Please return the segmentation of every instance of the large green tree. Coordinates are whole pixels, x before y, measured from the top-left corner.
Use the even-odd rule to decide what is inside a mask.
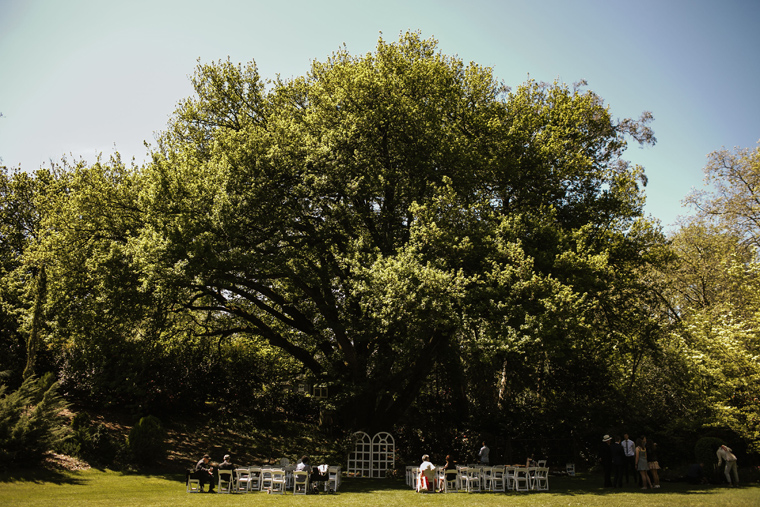
[[[624,318],[621,306],[630,302],[614,296],[613,286],[627,286],[642,249],[651,247],[641,216],[643,172],[620,159],[628,141],[654,142],[646,114],[639,120],[615,121],[599,96],[580,88],[529,82],[511,92],[496,80],[489,69],[441,54],[433,41],[408,32],[396,44],[379,40],[376,51],[359,57],[341,49],[324,62],[315,62],[307,76],[269,83],[262,81],[254,63],[237,67],[228,61],[199,65],[193,81],[197,95],[182,102],[143,175],[138,203],[145,221],[133,243],[139,246],[141,283],[213,321],[219,334],[259,337],[299,361],[314,378],[330,383],[347,427],[383,427],[398,420],[429,380],[431,368],[467,343],[487,344],[496,352],[541,351],[559,366],[565,354],[616,339],[610,330]]]

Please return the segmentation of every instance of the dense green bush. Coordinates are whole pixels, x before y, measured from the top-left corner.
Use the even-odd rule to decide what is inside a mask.
[[[110,434],[104,424],[93,425],[89,415],[83,411],[74,416],[71,425],[72,434],[63,443],[61,449],[63,453],[80,458],[95,466],[108,466],[113,464],[119,449],[118,444]]]
[[[719,446],[725,443],[722,439],[715,437],[702,437],[696,442],[694,451],[697,462],[703,464],[705,476],[712,482],[720,482],[720,472],[717,467],[717,459],[716,452]]]
[[[40,378],[34,377],[27,378],[17,390],[9,392],[6,385],[0,385],[0,464],[16,463],[32,463],[39,460],[46,452],[59,446],[69,433],[69,426],[63,423],[64,414],[67,404],[58,393],[58,384],[51,373]]]
[[[140,419],[138,423],[131,429],[127,441],[128,458],[134,465],[143,466],[149,465],[165,457],[166,452],[165,445],[165,432],[159,419],[153,416],[147,416]]]

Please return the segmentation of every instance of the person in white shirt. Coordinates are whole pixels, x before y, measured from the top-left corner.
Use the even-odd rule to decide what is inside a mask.
[[[419,468],[420,473],[417,485],[417,492],[424,491],[435,492],[434,472],[436,468],[429,460],[429,456],[426,454],[422,456],[422,462]]]
[[[724,472],[728,483],[733,486],[738,486],[739,482],[737,466],[737,460],[731,449],[724,445],[721,445],[716,452],[718,459],[718,466],[720,466],[724,460],[726,462]],[[734,480],[732,484],[732,474]]]
[[[635,456],[635,443],[630,439],[628,434],[624,434],[623,442],[621,442],[625,455],[625,461],[624,472],[626,484],[629,482],[629,474],[632,473],[636,482],[638,482],[636,469]]]
[[[482,446],[478,454],[479,459],[480,463],[484,465],[488,465],[489,463],[489,456],[490,450],[486,445],[486,441],[482,441]]]

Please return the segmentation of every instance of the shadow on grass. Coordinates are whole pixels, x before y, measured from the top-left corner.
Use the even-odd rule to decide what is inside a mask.
[[[0,473],[0,483],[23,482],[29,482],[37,484],[50,483],[58,485],[85,485],[89,481],[77,476],[76,472],[71,472],[53,469],[38,468],[40,469],[12,469]]]

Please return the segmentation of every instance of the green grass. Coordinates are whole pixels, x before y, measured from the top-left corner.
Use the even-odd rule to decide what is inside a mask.
[[[165,506],[169,507],[196,506],[242,506],[361,507],[380,506],[384,507],[418,505],[447,507],[468,506],[612,506],[715,507],[757,507],[760,503],[760,485],[752,484],[737,488],[718,486],[692,486],[682,483],[663,483],[662,489],[642,491],[632,488],[617,492],[600,488],[598,476],[550,477],[550,491],[529,493],[433,494],[418,494],[410,490],[401,480],[344,479],[340,492],[334,495],[294,496],[290,493],[283,496],[260,493],[233,495],[187,494],[180,475],[141,475],[91,469],[86,471],[74,472],[25,471],[0,475],[0,505],[75,507],[86,506]]]

